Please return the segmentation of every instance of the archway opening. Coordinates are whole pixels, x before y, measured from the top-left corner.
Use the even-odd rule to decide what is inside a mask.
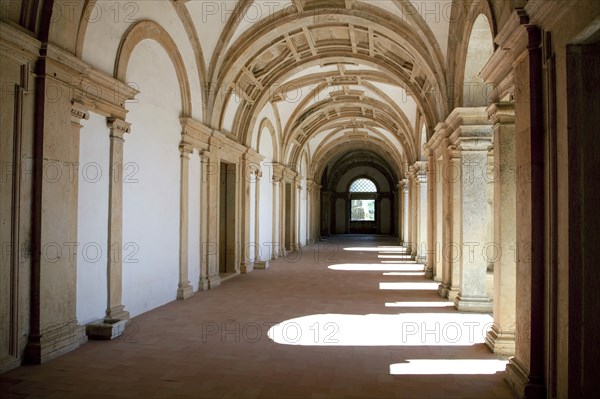
[[[463,107],[477,107],[486,106],[488,97],[487,88],[479,74],[494,52],[493,36],[488,19],[485,15],[480,14],[474,22],[468,44],[466,57],[463,87]]]

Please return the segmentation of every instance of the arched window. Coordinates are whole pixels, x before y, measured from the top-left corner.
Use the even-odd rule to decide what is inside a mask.
[[[350,200],[350,221],[355,222],[375,222],[375,198],[374,196],[377,192],[377,188],[374,182],[366,178],[359,178],[352,182],[349,188],[349,192],[353,194]]]
[[[376,193],[377,191],[376,184],[375,186],[374,182],[366,178],[360,178],[353,181],[350,187],[349,191],[352,193]]]

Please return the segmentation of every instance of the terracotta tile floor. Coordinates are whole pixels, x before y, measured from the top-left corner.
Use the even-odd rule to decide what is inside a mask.
[[[422,345],[414,340],[424,317],[445,322],[478,315],[463,315],[449,307],[433,307],[420,303],[405,308],[397,302],[429,302],[443,306],[436,292],[411,263],[399,264],[397,258],[380,258],[379,246],[394,246],[390,238],[336,237],[317,247],[305,247],[299,257],[295,253],[273,262],[268,270],[259,270],[231,279],[215,290],[198,294],[184,302],[173,302],[134,318],[123,336],[116,340],[107,342],[91,341],[75,351],[42,365],[21,367],[0,376],[0,396],[12,398],[35,397],[57,398],[82,397],[207,397],[241,398],[262,397],[285,398],[363,398],[386,397],[422,398],[513,398],[503,379],[504,372],[460,374],[452,374],[463,369],[460,364],[436,369],[435,360],[466,359],[496,359],[479,339],[464,345],[451,345],[431,332]],[[391,365],[412,367],[416,359],[425,362],[424,369],[439,375],[422,375],[423,369],[399,375],[390,373]],[[380,283],[425,283],[424,288],[398,285],[395,289],[380,289]],[[282,323],[273,328],[275,343],[268,336],[269,326]],[[377,268],[381,270],[331,270],[330,265],[338,269]],[[350,247],[365,247],[358,251],[343,250]],[[454,342],[456,333],[444,332]],[[411,325],[404,331],[401,320]]]

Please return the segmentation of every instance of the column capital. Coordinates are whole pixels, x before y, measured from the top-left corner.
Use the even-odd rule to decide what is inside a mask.
[[[486,110],[488,114],[489,119],[494,125],[499,124],[515,124],[515,107],[514,103],[504,102],[500,102],[491,104]]]
[[[82,119],[87,121],[90,117],[90,115],[87,109],[83,104],[76,101],[71,102],[71,122],[74,124],[79,124]]]
[[[125,133],[131,133],[131,124],[122,119],[114,117],[108,117],[107,122],[108,126],[111,131],[110,134],[114,137],[120,138],[122,139]]]
[[[183,158],[188,158],[188,160],[191,153],[192,155],[194,148],[190,144],[182,143],[179,146],[180,156]]]

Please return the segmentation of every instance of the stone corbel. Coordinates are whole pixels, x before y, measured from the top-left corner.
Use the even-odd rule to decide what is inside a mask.
[[[71,121],[72,125],[77,125],[75,126],[81,127],[80,120],[89,120],[90,115],[86,107],[81,103],[74,100],[71,104]]]
[[[107,117],[107,122],[110,132],[111,137],[115,138],[122,139],[126,133],[131,133],[131,124],[122,119],[115,117]]]
[[[488,114],[489,119],[494,125],[499,124],[511,124],[511,125],[515,123],[515,106],[513,103],[503,102],[491,104],[486,110]]]

